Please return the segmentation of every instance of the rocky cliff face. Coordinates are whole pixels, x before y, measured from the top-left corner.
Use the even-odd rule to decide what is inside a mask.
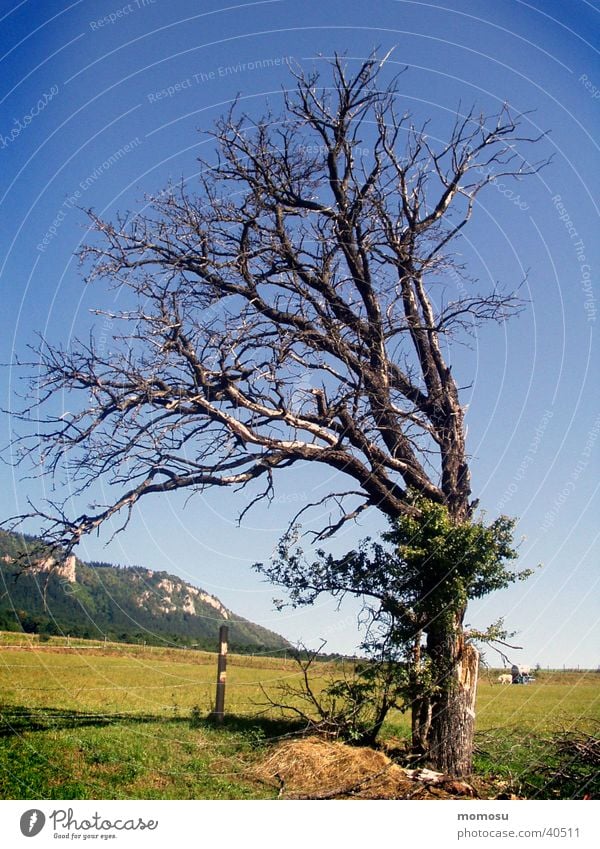
[[[145,639],[170,644],[188,644],[214,650],[220,625],[227,621],[230,629],[229,641],[232,649],[276,651],[288,648],[290,644],[279,635],[231,612],[215,596],[175,575],[142,567],[118,567],[108,563],[86,564],[72,555],[61,561],[49,554],[40,556],[40,541],[35,538],[22,538],[6,532],[0,532],[0,577],[11,590],[0,597],[0,628],[16,629],[23,627],[48,633],[66,633],[94,638],[105,635],[125,641]],[[44,573],[44,592],[40,592],[40,573]],[[20,566],[19,558],[25,558]]]
[[[143,590],[139,595],[136,603],[140,607],[146,607],[157,606],[160,611],[166,614],[173,613],[180,610],[189,615],[201,615],[206,614],[199,602],[209,605],[215,609],[223,619],[229,619],[229,611],[217,598],[177,578],[171,576],[167,578],[162,578],[151,588]],[[151,570],[143,570],[148,583],[157,573]]]
[[[33,565],[34,571],[45,572],[54,572],[60,578],[70,583],[75,583],[77,579],[76,572],[76,556],[70,555],[62,562],[58,562],[54,557],[49,557],[39,561]]]
[[[193,596],[195,596],[201,601],[215,608],[223,617],[225,619],[229,619],[229,614],[227,610],[217,598],[207,593],[201,591],[194,587],[187,585],[192,597],[190,600],[193,606]],[[194,607],[194,613],[195,611],[195,605]]]
[[[76,556],[70,555],[62,562],[58,562],[55,558],[51,557],[44,558],[30,564],[28,568],[32,569],[35,572],[52,572],[62,579],[70,583],[75,583],[77,579],[76,572]],[[14,558],[7,554],[0,557],[1,561],[7,564],[14,563]]]

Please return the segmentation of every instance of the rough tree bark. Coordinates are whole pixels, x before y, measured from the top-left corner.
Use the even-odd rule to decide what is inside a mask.
[[[432,705],[430,697],[422,692],[422,649],[421,644],[422,632],[418,630],[415,640],[409,668],[409,690],[411,701],[411,737],[413,754],[420,756],[425,755],[429,748],[429,733],[432,715]]]
[[[472,767],[479,654],[473,645],[465,642],[462,618],[454,616],[446,622],[430,627],[427,638],[428,651],[433,662],[434,676],[438,689],[431,699],[431,721],[428,738],[428,757],[440,771],[459,776],[465,776],[472,772]]]

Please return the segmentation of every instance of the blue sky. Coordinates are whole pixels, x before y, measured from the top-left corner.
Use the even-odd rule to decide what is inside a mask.
[[[72,253],[85,238],[86,218],[76,207],[92,207],[105,216],[142,207],[145,192],[157,191],[171,178],[193,181],[199,154],[211,159],[211,144],[202,134],[238,94],[250,112],[281,108],[281,87],[289,84],[288,61],[321,68],[336,50],[357,64],[375,47],[393,51],[388,72],[407,66],[398,95],[417,118],[431,117],[433,130],[441,135],[454,111],[475,104],[487,113],[507,102],[528,114],[524,122],[529,133],[548,132],[536,156],[553,155],[552,165],[527,182],[489,187],[459,248],[472,273],[488,283],[524,284],[530,303],[524,314],[506,326],[482,328],[470,349],[453,355],[468,412],[474,491],[490,519],[501,512],[519,517],[522,566],[544,564],[527,584],[493,595],[473,606],[468,619],[479,628],[502,615],[524,649],[515,655],[528,664],[597,666],[600,662],[598,544],[597,534],[600,424],[597,341],[598,307],[598,118],[600,110],[599,13],[590,2],[451,1],[430,3],[384,0],[368,3],[276,0],[228,5],[187,0],[83,0],[75,2],[1,3],[2,60],[0,80],[0,194],[3,217],[0,258],[0,361],[10,363],[40,332],[55,344],[103,327],[89,309],[111,302],[101,285],[85,288]],[[170,570],[218,595],[227,606],[288,636],[311,644],[324,636],[331,650],[351,651],[356,643],[355,606],[324,601],[313,609],[275,613],[270,600],[278,593],[257,578],[249,564],[268,557],[291,515],[304,503],[322,495],[331,481],[325,471],[306,468],[280,476],[276,500],[270,510],[256,509],[238,529],[235,518],[243,497],[220,491],[194,500],[157,498],[140,509],[127,530],[104,549],[105,538],[87,540],[79,555]],[[23,509],[26,493],[40,494],[39,484],[18,482],[13,469],[3,465],[0,511],[4,516]],[[384,526],[372,511],[358,527],[348,527],[331,546],[340,551]],[[10,407],[18,374],[6,367],[0,372],[2,407]],[[3,444],[11,434],[8,416],[3,424]]]

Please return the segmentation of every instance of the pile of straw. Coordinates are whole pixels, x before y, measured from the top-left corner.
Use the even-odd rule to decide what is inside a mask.
[[[276,746],[254,770],[254,775],[262,781],[279,789],[279,795],[284,798],[331,799],[335,798],[392,799],[449,798],[455,795],[471,795],[469,786],[461,782],[452,782],[447,786],[443,775],[428,771],[404,770],[383,753],[369,748],[355,747],[314,737],[296,740],[286,741]]]

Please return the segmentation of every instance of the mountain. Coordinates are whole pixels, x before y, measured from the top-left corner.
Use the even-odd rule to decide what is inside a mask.
[[[282,637],[231,612],[214,596],[174,575],[141,567],[124,567],[98,562],[85,563],[71,555],[59,563],[45,551],[37,538],[0,531],[0,630],[22,630],[43,634],[57,634],[131,642],[143,640],[150,644],[195,645],[202,649],[216,650],[219,626],[226,623],[229,627],[229,645],[233,651],[267,652],[289,648],[290,644]],[[25,553],[29,555],[27,564],[15,561]]]

